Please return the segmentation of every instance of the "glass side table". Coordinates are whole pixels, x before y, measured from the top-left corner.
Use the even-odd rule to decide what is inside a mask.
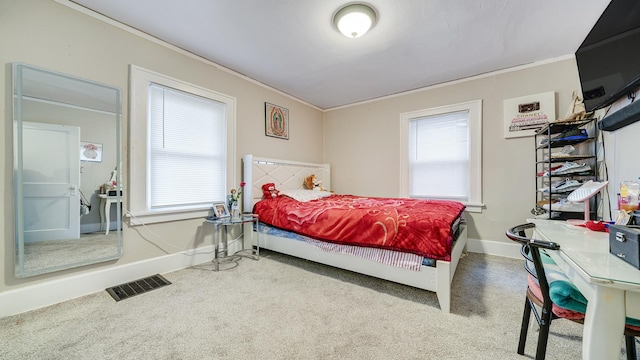
[[[217,235],[214,241],[214,258],[213,262],[215,271],[219,271],[220,261],[220,253],[223,253],[225,258],[228,257],[228,234],[227,227],[232,226],[252,223],[252,228],[255,227],[255,231],[251,230],[251,243],[249,248],[245,248],[245,237],[247,233],[246,229],[243,229],[244,232],[242,236],[242,249],[233,254],[235,256],[239,256],[248,257],[255,260],[259,260],[259,246],[260,242],[259,221],[258,215],[249,213],[244,213],[238,218],[227,217],[223,218],[209,217],[205,218],[206,222],[214,225]],[[256,234],[256,240],[254,244],[253,238],[254,231]],[[221,231],[221,226],[225,231]],[[219,248],[222,243],[222,249]]]

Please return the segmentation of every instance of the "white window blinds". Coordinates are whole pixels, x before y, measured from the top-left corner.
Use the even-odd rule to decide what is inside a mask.
[[[149,86],[149,111],[147,183],[147,207],[149,211],[168,210],[179,210],[197,208],[215,201],[224,201],[226,193],[225,185],[226,181],[226,104],[152,83]]]
[[[467,201],[469,197],[469,111],[461,111],[411,119],[409,123],[409,145],[408,153],[409,177],[409,196],[417,198],[434,198]]]

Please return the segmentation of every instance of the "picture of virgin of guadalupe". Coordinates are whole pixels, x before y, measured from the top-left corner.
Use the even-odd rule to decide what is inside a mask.
[[[288,114],[285,114],[286,109],[278,107],[272,106],[268,112],[268,135],[279,137],[287,139],[288,137],[287,128]]]

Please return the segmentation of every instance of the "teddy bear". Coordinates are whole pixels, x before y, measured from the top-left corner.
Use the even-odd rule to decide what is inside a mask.
[[[263,195],[265,199],[270,199],[275,198],[279,195],[279,191],[276,188],[274,183],[267,183],[263,185],[262,184]]]
[[[323,181],[316,178],[315,174],[310,175],[304,179],[303,183],[303,187],[306,189],[318,191],[326,191],[326,189],[325,188],[321,186],[322,182]]]

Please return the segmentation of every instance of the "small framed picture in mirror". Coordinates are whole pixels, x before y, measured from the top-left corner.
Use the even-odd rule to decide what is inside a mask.
[[[225,218],[230,216],[229,211],[226,204],[223,202],[219,202],[221,203],[213,203],[212,207],[214,214],[217,218]]]
[[[98,162],[102,162],[102,157],[103,145],[98,143],[80,142],[80,160],[83,161]]]

